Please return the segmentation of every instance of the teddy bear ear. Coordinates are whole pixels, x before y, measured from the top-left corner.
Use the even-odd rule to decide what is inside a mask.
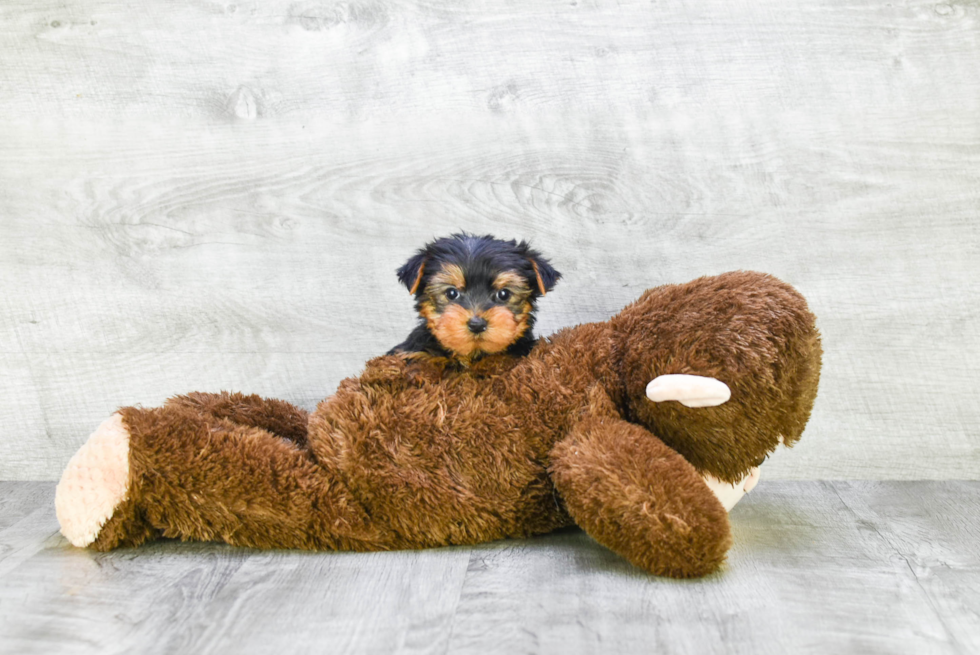
[[[531,264],[535,278],[533,282],[537,287],[538,292],[543,297],[547,292],[552,290],[557,282],[562,276],[538,251],[531,249],[526,242],[520,241],[519,248]]]
[[[419,252],[397,270],[398,279],[409,291],[413,296],[417,291],[420,285],[422,277],[424,273],[426,258],[425,252]]]

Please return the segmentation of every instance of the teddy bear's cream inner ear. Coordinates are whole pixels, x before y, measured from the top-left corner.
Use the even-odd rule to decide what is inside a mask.
[[[646,390],[647,397],[654,402],[677,401],[688,407],[694,408],[716,406],[728,401],[731,396],[731,391],[727,384],[714,378],[702,376],[682,374],[660,375],[648,384]]]

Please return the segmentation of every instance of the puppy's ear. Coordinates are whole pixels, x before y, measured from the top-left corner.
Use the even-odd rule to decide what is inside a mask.
[[[402,266],[397,271],[398,279],[409,290],[410,294],[415,294],[419,287],[424,271],[427,256],[423,250],[411,258]]]
[[[530,263],[533,270],[534,278],[533,282],[537,288],[538,292],[542,296],[553,289],[558,280],[562,277],[561,273],[551,266],[549,261],[542,256],[538,251],[531,249],[527,243],[523,241],[518,246]]]

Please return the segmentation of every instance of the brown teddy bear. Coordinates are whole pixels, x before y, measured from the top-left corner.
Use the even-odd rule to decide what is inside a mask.
[[[820,338],[804,299],[790,286],[762,273],[737,272],[651,289],[609,321],[569,327],[542,341],[526,356],[490,355],[459,371],[441,361],[394,354],[371,359],[360,377],[347,379],[311,415],[283,401],[227,393],[179,395],[158,408],[123,408],[100,426],[69,463],[56,491],[56,509],[63,533],[74,545],[106,550],[159,537],[217,541],[257,548],[380,550],[434,547],[533,535],[576,523],[596,540],[651,573],[676,577],[703,576],[719,568],[732,541],[726,510],[756,483],[759,463],[781,443],[791,445],[801,437],[817,391],[821,359]]]

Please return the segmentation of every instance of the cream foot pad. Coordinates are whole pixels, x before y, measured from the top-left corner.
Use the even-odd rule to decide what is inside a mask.
[[[128,487],[129,465],[128,461],[129,435],[122,421],[121,415],[117,413],[102,423],[70,460],[56,489],[55,506],[62,533],[74,546],[83,547],[95,541],[103,525],[112,515],[116,507],[125,499]]]

